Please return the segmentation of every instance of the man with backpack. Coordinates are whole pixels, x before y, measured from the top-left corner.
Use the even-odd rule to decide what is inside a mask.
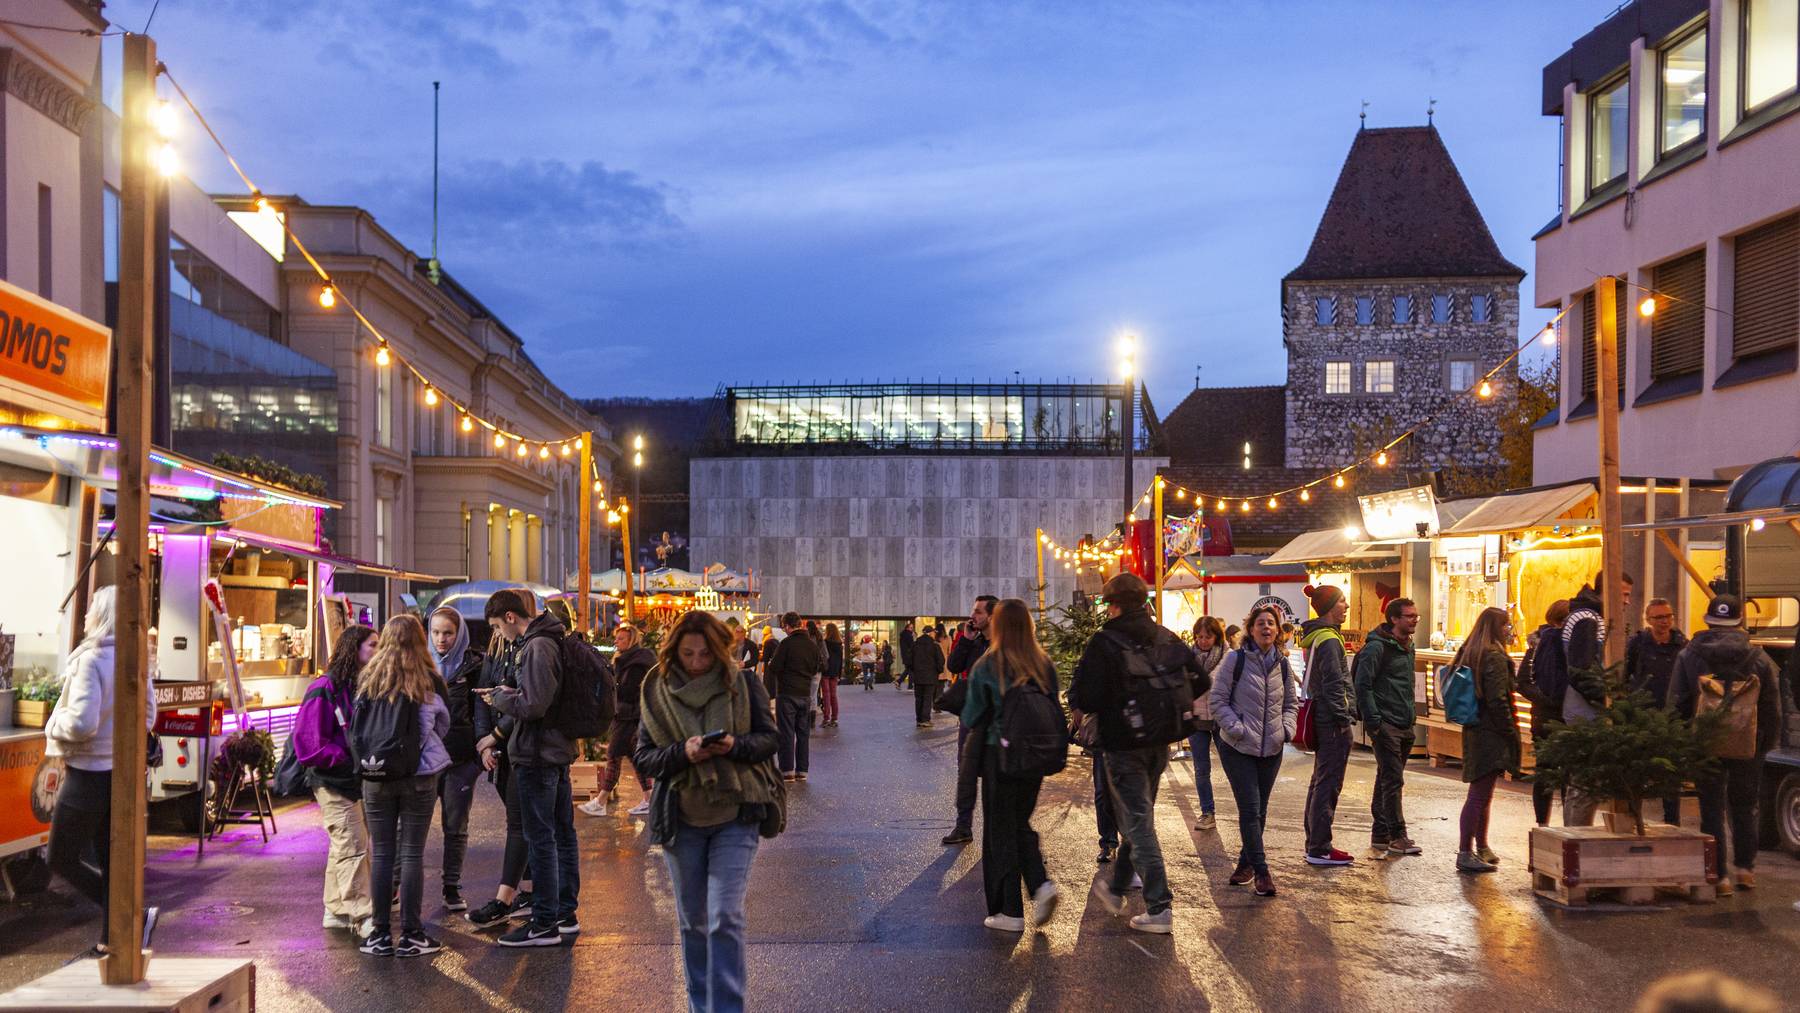
[[[1562,701],[1562,719],[1567,725],[1592,721],[1607,705],[1604,652],[1607,631],[1602,592],[1606,577],[1603,571],[1596,575],[1591,585],[1582,587],[1570,601],[1570,611],[1562,628],[1563,658],[1567,679]],[[1587,826],[1592,824],[1599,801],[1577,790],[1565,789],[1563,805],[1564,826]],[[1622,599],[1628,607],[1633,580],[1627,574],[1622,580]]]
[[[961,624],[946,662],[946,669],[959,684],[951,698],[955,713],[960,716],[961,700],[967,692],[967,681],[975,662],[988,651],[989,641],[987,632],[993,611],[999,600],[995,595],[985,594],[974,599],[969,622]],[[972,831],[979,776],[982,765],[982,744],[970,736],[966,727],[959,723],[957,777],[955,801],[956,817],[953,829],[940,841],[945,847],[970,843],[973,839]]]
[[[578,932],[579,862],[569,767],[579,756],[578,738],[598,735],[611,715],[610,699],[603,712],[600,697],[602,663],[598,655],[549,612],[535,612],[529,592],[507,588],[492,594],[483,612],[495,634],[518,644],[517,687],[500,686],[477,690],[494,710],[516,720],[507,744],[512,790],[519,793],[522,822],[534,884],[531,920],[498,938],[499,945],[511,947],[555,946]]]
[[[1123,839],[1108,882],[1096,883],[1095,894],[1112,915],[1121,913],[1134,873],[1142,875],[1146,913],[1132,917],[1129,927],[1144,932],[1167,934],[1173,931],[1171,891],[1154,822],[1155,797],[1169,758],[1168,745],[1187,737],[1197,696],[1210,689],[1211,679],[1178,636],[1156,624],[1147,611],[1148,585],[1137,575],[1125,571],[1107,580],[1102,593],[1109,618],[1085,648],[1068,688],[1068,701],[1073,711],[1095,715],[1112,803]]]
[[[1562,721],[1562,706],[1568,682],[1567,670],[1563,651],[1562,628],[1571,610],[1569,600],[1557,600],[1548,607],[1543,624],[1528,637],[1528,647],[1519,669],[1519,689],[1531,703],[1531,737],[1535,750],[1548,740],[1552,726]],[[1556,790],[1544,778],[1534,778],[1532,789],[1536,826],[1548,826]]]
[[[1728,896],[1734,893],[1733,880],[1726,877],[1725,824],[1729,815],[1736,889],[1754,888],[1753,869],[1759,842],[1758,805],[1764,756],[1780,739],[1780,675],[1769,655],[1751,643],[1744,629],[1743,602],[1733,595],[1712,597],[1704,618],[1709,628],[1695,635],[1677,658],[1670,686],[1670,707],[1686,719],[1717,711],[1719,726],[1710,746],[1718,766],[1713,772],[1696,775],[1702,831],[1714,837],[1718,894]]]
[[[1373,821],[1368,859],[1378,861],[1423,853],[1422,849],[1407,835],[1402,802],[1405,766],[1414,745],[1416,716],[1414,696],[1416,666],[1413,639],[1420,617],[1416,604],[1408,598],[1395,598],[1384,609],[1385,622],[1373,630],[1354,661],[1353,685],[1359,711],[1375,756],[1377,772],[1371,802]]]

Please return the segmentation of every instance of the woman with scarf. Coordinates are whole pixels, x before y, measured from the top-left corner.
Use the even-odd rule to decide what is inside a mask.
[[[635,767],[655,780],[649,824],[653,842],[662,845],[676,901],[690,1010],[726,1013],[743,1009],[745,986],[745,900],[749,873],[762,833],[779,833],[784,817],[784,788],[773,761],[779,739],[765,689],[757,679],[743,677],[729,655],[730,637],[721,621],[698,609],[683,616],[663,641],[659,662],[643,683]]]
[[[115,588],[104,587],[94,593],[86,614],[84,639],[70,652],[62,673],[62,689],[45,729],[47,755],[64,759],[65,773],[52,816],[48,860],[51,869],[100,908],[102,941],[92,952],[106,953],[106,941],[115,677]],[[154,722],[153,694],[145,692],[147,731]],[[84,857],[92,850],[98,858],[98,867],[89,865]]]
[[[451,761],[438,784],[443,839],[442,890],[446,911],[459,912],[468,909],[460,890],[461,875],[468,844],[468,826],[475,784],[481,772],[474,726],[474,689],[482,673],[485,658],[471,650],[468,625],[457,611],[448,607],[435,608],[429,618],[429,645],[439,679],[436,688],[450,715],[450,729],[443,740]]]
[[[1192,715],[1192,725],[1195,730],[1188,740],[1201,812],[1195,823],[1195,830],[1209,831],[1216,829],[1215,802],[1212,781],[1212,751],[1218,725],[1212,715],[1209,694],[1196,694]],[[1224,624],[1216,617],[1204,616],[1197,620],[1192,630],[1194,658],[1202,670],[1212,674],[1229,651]]]
[[[324,674],[307,686],[295,723],[290,745],[298,762],[307,769],[307,782],[317,801],[328,840],[323,895],[325,928],[351,929],[360,937],[367,934],[372,908],[367,837],[361,799],[361,781],[348,739],[359,675],[378,645],[375,629],[353,624],[340,632]]]

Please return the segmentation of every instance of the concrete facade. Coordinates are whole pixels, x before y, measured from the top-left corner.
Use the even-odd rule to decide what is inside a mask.
[[[1565,208],[1537,239],[1534,301],[1541,307],[1570,310],[1557,329],[1563,383],[1558,414],[1541,424],[1534,441],[1534,480],[1544,484],[1593,475],[1597,465],[1597,422],[1584,380],[1583,340],[1588,327],[1582,305],[1599,272],[1625,278],[1619,295],[1634,307],[1653,286],[1656,266],[1699,251],[1705,255],[1703,361],[1698,372],[1665,384],[1651,374],[1655,319],[1626,312],[1624,406],[1620,419],[1620,466],[1625,474],[1696,478],[1732,477],[1754,462],[1800,452],[1800,372],[1796,371],[1794,336],[1783,353],[1743,356],[1734,350],[1734,329],[1753,314],[1794,313],[1800,270],[1790,265],[1786,291],[1753,307],[1740,301],[1736,286],[1738,242],[1746,233],[1800,214],[1800,120],[1784,114],[1800,102],[1794,92],[1748,112],[1740,106],[1742,8],[1736,0],[1691,4],[1697,20],[1654,30],[1642,27],[1652,12],[1631,3],[1546,70],[1545,113],[1563,118]],[[1698,27],[1707,28],[1704,127],[1699,140],[1676,152],[1658,152],[1659,54]],[[1587,119],[1590,95],[1624,73],[1629,87],[1627,158],[1623,179],[1596,191],[1588,178]],[[1765,44],[1795,46],[1792,35]]]
[[[825,617],[904,618],[961,614],[980,593],[1034,600],[1036,531],[1040,528],[1066,545],[1082,534],[1104,535],[1121,516],[1122,460],[1090,457],[870,455],[785,457],[695,458],[690,465],[692,561],[696,568],[720,561],[740,571],[753,570],[763,608]],[[1046,557],[1047,601],[1053,605],[1071,600],[1074,574]],[[1144,490],[1167,459],[1138,457],[1134,467],[1134,487]]]
[[[1411,467],[1436,469],[1449,465],[1476,467],[1498,465],[1497,421],[1505,389],[1517,375],[1510,365],[1494,378],[1495,398],[1481,402],[1453,387],[1453,379],[1472,385],[1516,348],[1519,306],[1519,280],[1510,277],[1288,282],[1283,331],[1288,354],[1286,394],[1286,465],[1291,468],[1337,467],[1351,464],[1419,420],[1436,416],[1434,423],[1398,447],[1397,458]],[[1392,363],[1392,391],[1371,392],[1372,363]],[[1328,390],[1328,372],[1335,363],[1348,388],[1341,393]],[[1448,320],[1434,322],[1433,302],[1448,297]],[[1476,320],[1473,308],[1477,297],[1491,300],[1485,321]],[[1335,307],[1334,322],[1320,322],[1320,299]],[[1396,296],[1408,300],[1405,317],[1395,320]],[[1358,300],[1366,300],[1368,324],[1358,322]]]

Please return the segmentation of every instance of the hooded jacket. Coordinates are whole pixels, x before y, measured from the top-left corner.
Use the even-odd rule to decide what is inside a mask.
[[[457,627],[457,635],[450,649],[440,655],[433,646],[429,648],[440,679],[439,694],[450,716],[449,730],[443,735],[443,743],[452,763],[466,763],[477,761],[473,690],[480,679],[483,657],[469,650],[469,626],[455,610],[445,607],[433,610],[432,617],[442,614],[452,617]]]
[[[1355,658],[1353,682],[1359,715],[1372,732],[1382,724],[1409,730],[1414,726],[1416,717],[1414,702],[1415,668],[1414,647],[1410,641],[1403,643],[1395,634],[1391,623],[1383,623],[1370,633],[1366,643]]]
[[[1597,590],[1584,586],[1571,601],[1571,611],[1564,624],[1562,633],[1569,684],[1563,703],[1563,717],[1566,722],[1591,721],[1593,714],[1605,706],[1606,696],[1603,649],[1606,633],[1602,598]]]
[[[1101,748],[1108,750],[1126,750],[1134,748],[1124,717],[1126,663],[1123,649],[1105,635],[1095,635],[1088,642],[1069,684],[1068,703],[1074,709],[1097,717]],[[1214,685],[1211,674],[1204,671],[1191,650],[1172,633],[1155,623],[1141,605],[1124,611],[1102,624],[1102,631],[1116,633],[1141,646],[1168,650],[1171,664],[1178,651],[1196,697],[1206,692]]]
[[[355,687],[352,679],[339,685],[328,672],[308,685],[295,720],[290,746],[297,762],[308,768],[307,783],[312,788],[324,787],[352,799],[360,799],[361,779],[348,739],[348,725],[354,714]]]
[[[113,764],[113,737],[115,685],[114,590],[107,587],[96,592],[89,604],[85,636],[70,653],[63,667],[61,691],[45,727],[46,755],[62,757],[68,766],[91,772],[111,771]],[[155,717],[154,693],[145,691],[146,731],[154,726]]]
[[[1544,739],[1549,733],[1549,725],[1562,720],[1563,697],[1560,693],[1553,698],[1538,687],[1536,679],[1537,663],[1543,651],[1562,651],[1560,628],[1545,623],[1528,638],[1529,645],[1519,670],[1519,690],[1531,703],[1531,733],[1534,740]]]
[[[656,663],[655,655],[640,643],[616,656],[613,663],[617,674],[617,705],[613,719],[618,722],[635,722],[640,720],[642,687],[645,676]]]
[[[1350,727],[1354,720],[1353,690],[1345,648],[1339,627],[1329,623],[1322,617],[1315,617],[1302,624],[1299,645],[1306,653],[1306,676],[1309,688],[1309,697],[1314,701],[1313,720],[1337,727]]]
[[[572,763],[579,755],[574,742],[555,726],[553,710],[562,681],[561,640],[567,630],[558,618],[546,611],[536,616],[527,627],[519,652],[516,675],[517,688],[502,686],[490,696],[491,706],[501,714],[515,719],[506,747],[510,763],[520,766],[563,766]]]
[[[1677,658],[1671,679],[1669,707],[1685,719],[1693,719],[1697,708],[1700,676],[1711,674],[1726,684],[1737,681],[1750,674],[1758,678],[1756,753],[1759,759],[1778,743],[1781,729],[1780,674],[1772,660],[1762,649],[1752,644],[1742,627],[1709,628],[1695,635]]]
[[[1665,644],[1658,644],[1649,629],[1643,629],[1634,634],[1627,645],[1626,670],[1628,685],[1633,691],[1645,691],[1660,705],[1665,704],[1676,659],[1689,640],[1680,628],[1671,629],[1670,640]]]
[[[1296,731],[1299,689],[1279,644],[1264,652],[1247,641],[1246,646],[1228,654],[1216,670],[1210,693],[1212,711],[1220,739],[1234,750],[1252,757],[1279,756],[1285,743],[1292,740]]]

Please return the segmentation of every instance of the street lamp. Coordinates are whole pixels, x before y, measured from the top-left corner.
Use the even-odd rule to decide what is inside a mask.
[[[644,465],[644,457],[645,439],[641,433],[633,436],[632,447],[633,451],[631,476],[632,480],[632,488],[629,502],[635,504],[641,503],[640,490],[641,473]],[[636,512],[627,515],[630,526],[630,545],[642,546],[640,523]],[[628,574],[635,569],[635,561],[628,557],[625,568]]]
[[[1123,454],[1123,487],[1122,514],[1128,522],[1134,511],[1134,465],[1135,393],[1136,357],[1138,349],[1138,337],[1130,332],[1126,332],[1119,338],[1120,369],[1124,385],[1122,404],[1123,425],[1122,432]],[[1125,532],[1128,540],[1130,532],[1128,526]]]

